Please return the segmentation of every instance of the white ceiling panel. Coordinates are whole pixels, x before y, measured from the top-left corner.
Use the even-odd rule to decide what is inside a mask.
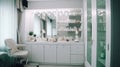
[[[71,0],[27,0],[27,1],[71,1]],[[80,2],[81,0],[79,0]],[[73,1],[76,1],[76,0]],[[77,0],[78,1],[78,0]],[[83,0],[82,0],[83,1]]]

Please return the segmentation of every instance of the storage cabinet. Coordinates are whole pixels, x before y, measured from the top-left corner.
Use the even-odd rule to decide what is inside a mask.
[[[86,43],[87,41],[86,45],[87,43],[86,50],[87,53],[86,58],[87,58],[86,63],[86,67],[110,67],[110,36],[111,38],[110,32],[111,34],[110,29],[111,29],[110,22],[111,24],[110,19],[110,0],[86,0],[87,10],[87,20],[86,18],[87,22],[87,26],[86,24],[87,28],[86,27],[87,31],[87,39]]]
[[[33,62],[42,62],[43,64],[44,60],[44,49],[43,45],[32,45],[32,53],[31,51],[32,58],[31,58]]]
[[[79,65],[84,63],[84,48],[83,44],[82,44],[76,43],[78,44],[71,44],[70,51],[70,63],[74,65],[75,63],[75,65]]]
[[[84,63],[84,47],[83,43],[69,42],[58,42],[54,43],[50,42],[40,42],[36,43],[32,42],[33,43],[26,43],[26,50],[30,51],[29,52],[29,61],[32,62],[36,62],[48,64],[60,64],[75,65],[80,65]]]
[[[56,45],[52,44],[53,45],[44,45],[45,49],[45,53],[44,51],[45,55],[45,63],[52,63],[56,64]]]
[[[57,64],[70,64],[70,45],[57,45]]]
[[[106,53],[106,15],[105,8],[106,10],[105,6],[106,8],[105,3],[106,3],[105,0],[100,0],[102,1],[98,0],[96,1],[96,5],[97,11],[96,10],[97,15],[96,13],[97,25],[97,57],[96,61],[97,59],[96,66],[97,67],[105,67]],[[98,4],[101,3],[103,4]]]
[[[71,59],[70,63],[73,65],[80,65],[84,64],[84,59],[83,55],[71,55],[70,59]]]
[[[71,54],[84,54],[84,48],[83,44],[78,44],[80,43],[76,44],[72,44],[71,47]]]

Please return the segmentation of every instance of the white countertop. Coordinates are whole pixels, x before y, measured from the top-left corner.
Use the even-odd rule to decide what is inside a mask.
[[[68,41],[62,41],[52,42],[44,41],[41,41],[37,42],[25,42],[25,44],[32,45],[32,44],[36,45],[40,44],[38,45],[49,45],[47,44],[52,45],[58,45],[63,44],[61,45],[65,44],[63,45],[74,44],[85,44],[82,42],[78,42],[72,41],[66,42]]]

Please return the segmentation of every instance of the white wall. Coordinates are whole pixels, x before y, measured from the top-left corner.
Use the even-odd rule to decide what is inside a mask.
[[[11,38],[15,40],[16,42],[17,38],[17,10],[15,6],[15,0],[0,0],[0,46],[5,46],[4,40],[8,38]]]
[[[33,29],[34,21],[34,12],[31,10],[25,10],[25,23],[24,21],[25,27],[25,31],[24,36],[25,34],[25,40],[23,41],[26,41],[28,36],[29,36],[29,32],[32,31],[33,31],[34,27]]]
[[[38,9],[51,8],[49,9],[54,8],[83,8],[83,0],[35,0],[37,1],[32,0],[28,0],[28,9]]]
[[[20,28],[19,33],[20,39],[20,43],[24,43],[25,39],[25,12],[24,10],[21,14],[21,19],[20,17],[18,21],[20,22]]]
[[[34,10],[33,12],[30,10],[42,9],[46,9],[59,8],[83,8],[83,0],[28,0],[28,7],[26,11],[25,9],[25,41],[28,36],[28,32],[31,31],[33,31],[33,22],[34,22],[32,18],[33,18]]]

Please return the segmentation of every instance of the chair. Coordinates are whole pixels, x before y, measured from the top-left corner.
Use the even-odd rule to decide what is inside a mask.
[[[18,44],[12,39],[6,39],[5,42],[6,45],[9,49],[10,55],[12,56],[20,59],[19,63],[20,61],[20,63],[23,62],[24,59],[26,61],[26,65],[28,61],[27,57],[28,55],[28,51],[22,49],[26,46],[21,45],[23,44]]]

